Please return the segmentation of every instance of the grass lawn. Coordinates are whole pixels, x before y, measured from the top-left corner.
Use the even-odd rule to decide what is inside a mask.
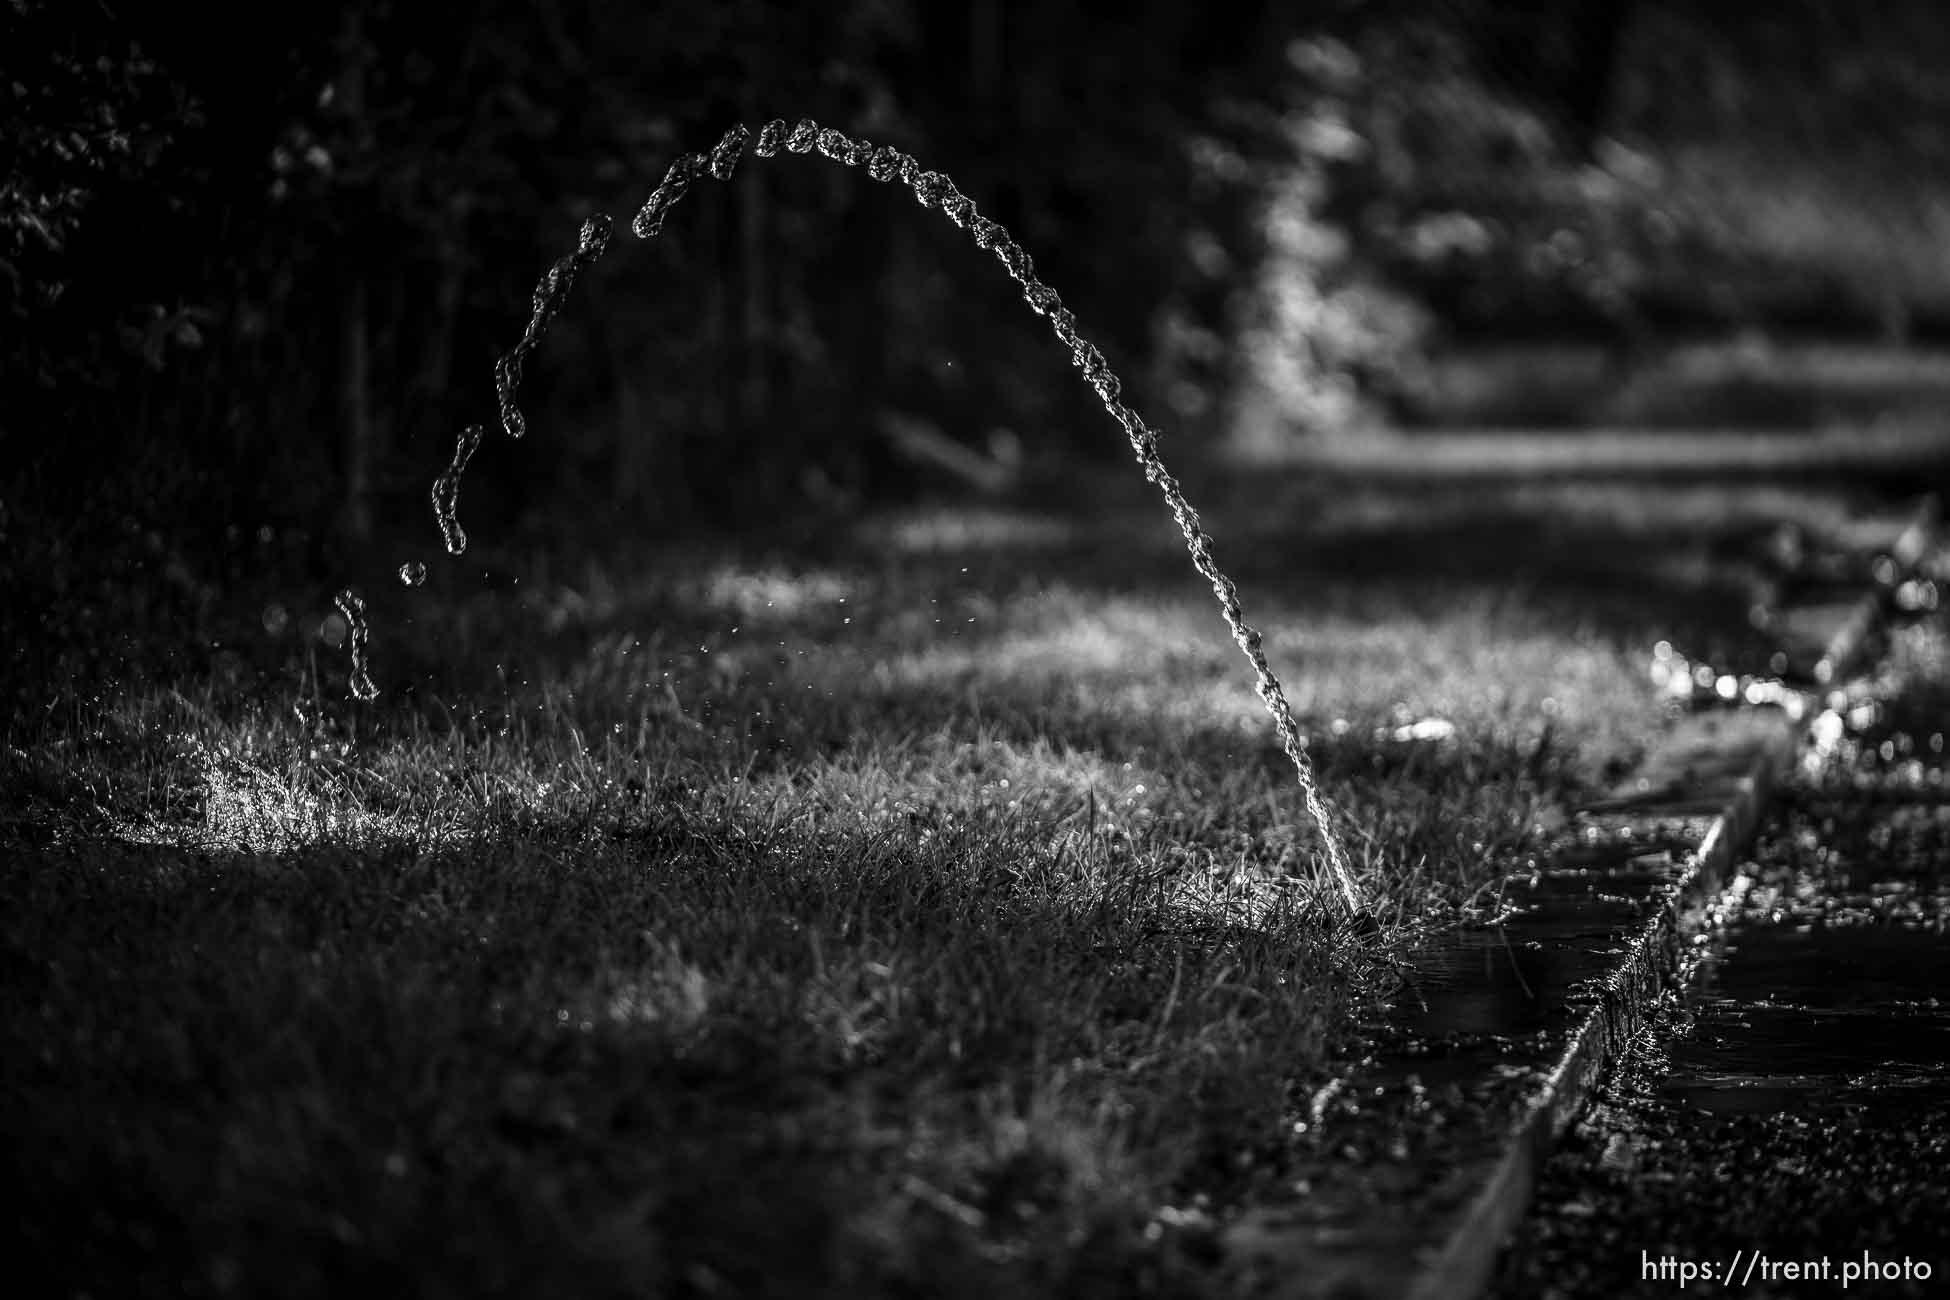
[[[1493,914],[1498,883],[1562,834],[1566,807],[1625,769],[1663,721],[1647,658],[1660,637],[1723,662],[1759,653],[1745,598],[1778,523],[1835,524],[1864,490],[1844,480],[1727,473],[1703,485],[1557,465],[1452,476],[1408,451],[1398,473],[1322,462],[1189,483],[1284,682],[1356,857],[1380,932],[1334,920],[1290,766],[1168,517],[1128,465],[1068,493],[1087,507],[945,505],[877,516],[785,540],[657,548],[627,540],[496,547],[492,521],[468,519],[478,545],[415,592],[370,581],[376,704],[346,700],[344,653],[319,644],[325,601],[278,583],[245,536],[229,569],[199,568],[139,529],[108,541],[17,511],[4,598],[45,615],[12,649],[0,808],[1,1126],[26,1208],[8,1222],[12,1251],[89,1294],[952,1295],[1217,1293],[1211,1223],[1280,1174],[1293,1110],[1356,1054],[1360,1011],[1394,991],[1388,954],[1415,932]]]

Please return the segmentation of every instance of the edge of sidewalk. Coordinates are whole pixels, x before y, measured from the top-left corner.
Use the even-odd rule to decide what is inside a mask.
[[[1557,1138],[1585,1107],[1610,1064],[1639,1025],[1676,967],[1682,941],[1704,923],[1704,906],[1719,891],[1734,860],[1758,828],[1769,801],[1793,761],[1811,718],[1785,731],[1788,742],[1763,745],[1709,824],[1680,881],[1678,893],[1634,933],[1592,1008],[1579,1023],[1542,1088],[1507,1133],[1502,1151],[1487,1179],[1471,1197],[1440,1248],[1422,1259],[1409,1295],[1417,1300],[1479,1295],[1490,1282],[1508,1236],[1528,1208],[1539,1172]],[[1863,668],[1891,606],[1891,591],[1881,587],[1861,594],[1830,640],[1814,672],[1819,684],[1839,683]],[[1933,493],[1917,502],[1889,554],[1900,572],[1913,572],[1935,538],[1942,506]]]

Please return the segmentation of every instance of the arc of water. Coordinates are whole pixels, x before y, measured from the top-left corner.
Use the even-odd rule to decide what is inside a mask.
[[[580,230],[577,248],[551,265],[540,279],[532,296],[530,318],[518,343],[496,363],[495,372],[499,411],[504,430],[511,438],[522,438],[527,427],[515,400],[524,364],[564,305],[580,271],[600,258],[607,249],[612,225],[610,218],[600,215],[586,219]]]
[[[875,146],[803,117],[793,124],[774,118],[760,129],[753,153],[767,159],[783,149],[796,155],[814,152],[847,166],[863,167],[874,182],[902,181],[924,208],[937,209],[1001,262],[1031,309],[1044,318],[1110,416],[1122,427],[1147,480],[1157,485],[1186,542],[1195,567],[1211,587],[1230,632],[1255,672],[1256,693],[1272,717],[1281,746],[1296,772],[1306,810],[1317,831],[1330,874],[1350,912],[1362,902],[1330,806],[1323,795],[1285,693],[1264,652],[1262,634],[1246,622],[1235,585],[1217,565],[1209,532],[1158,454],[1158,435],[1120,398],[1121,382],[1098,349],[1083,338],[1057,293],[1034,276],[1033,261],[1000,224],[988,218],[940,172],[924,170],[913,157],[889,146]],[[579,272],[605,252],[610,234],[609,218],[598,216],[583,223],[576,250],[550,266],[536,286],[524,336],[495,367],[501,422],[509,437],[521,437],[527,428],[517,403],[522,367],[561,308]],[[635,216],[631,232],[644,240],[659,234],[669,213],[699,177],[729,180],[752,137],[741,123],[728,130],[709,154],[687,153],[676,158]],[[465,548],[465,538],[453,516],[460,476],[479,438],[478,428],[463,434],[448,472],[435,484],[435,510],[451,553]]]

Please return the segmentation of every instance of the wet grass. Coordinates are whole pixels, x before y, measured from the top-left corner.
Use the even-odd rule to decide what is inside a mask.
[[[1744,595],[1781,520],[1840,520],[1853,489],[1756,481],[1678,495],[1665,486],[1516,475],[1488,482],[1318,472],[1192,484],[1292,699],[1371,896],[1372,927],[1347,925],[1325,904],[1291,772],[1205,590],[1142,482],[1092,489],[1090,508],[941,506],[769,539],[661,548],[607,540],[473,551],[417,591],[371,584],[377,705],[352,705],[320,595],[283,582],[247,535],[227,560],[192,561],[164,533],[15,517],[6,597],[47,614],[15,648],[5,749],[0,960],[19,995],[0,1014],[6,1128],[34,1212],[15,1223],[21,1249],[65,1260],[69,1287],[103,1292],[575,1294],[1178,1294],[1217,1290],[1212,1216],[1270,1177],[1290,1105],[1357,1053],[1354,1013],[1392,990],[1389,954],[1428,928],[1468,922],[1578,800],[1624,769],[1662,724],[1645,654],[1661,636],[1729,660],[1751,645]]]

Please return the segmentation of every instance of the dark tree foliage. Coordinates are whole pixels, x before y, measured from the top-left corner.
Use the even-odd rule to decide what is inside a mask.
[[[847,0],[816,6],[628,0],[291,3],[225,10],[220,36],[168,8],[76,0],[5,0],[0,248],[5,454],[49,484],[85,484],[112,462],[204,481],[205,517],[278,517],[353,539],[402,517],[424,525],[425,491],[464,423],[492,416],[492,361],[521,331],[531,285],[590,213],[629,214],[678,152],[707,148],[730,123],[806,116],[924,158],[1007,226],[1126,377],[1131,399],[1175,431],[1215,428],[1250,387],[1399,389],[1431,321],[1471,330],[1587,328],[1637,338],[1692,317],[1726,321],[1859,300],[1882,319],[1907,321],[1922,279],[1837,233],[1816,271],[1781,264],[1811,237],[1757,207],[1732,212],[1713,168],[1741,157],[1764,180],[1823,141],[1849,194],[1898,193],[1903,163],[1943,153],[1945,96],[1928,0],[1892,0],[1875,18],[1827,0],[1697,7],[1670,0],[1313,0],[1309,3],[928,5],[915,0]],[[646,529],[726,522],[910,487],[881,430],[890,414],[981,450],[1005,428],[1035,457],[1121,454],[1120,439],[989,259],[894,188],[812,158],[780,157],[694,190],[656,241],[617,240],[529,367],[535,434],[489,443],[469,476],[476,499],[505,519],[567,499]]]
[[[160,302],[169,280],[135,251],[90,236],[138,210],[147,222],[182,218],[184,207],[156,193],[178,167],[181,139],[203,123],[196,107],[143,47],[90,7],[68,8],[42,0],[13,0],[0,14],[0,44],[12,52],[0,78],[0,305],[5,321],[1,376],[10,436],[25,434],[17,423],[35,395],[71,382],[107,386],[119,379],[116,353],[124,348],[149,369],[157,369],[172,346],[195,346],[200,337],[195,314]]]
[[[383,0],[238,11],[217,40],[161,11],[15,0],[13,49],[31,73],[9,127],[23,164],[6,196],[10,306],[30,353],[8,361],[36,385],[33,402],[9,405],[41,422],[86,418],[97,449],[164,446],[355,537],[391,510],[410,508],[460,422],[485,414],[490,360],[518,331],[531,281],[590,211],[629,212],[676,152],[706,146],[729,122],[806,114],[926,157],[1014,230],[1127,367],[1145,358],[1157,305],[1183,295],[1188,139],[1202,131],[1252,133],[1223,115],[1278,68],[1269,8],[975,5],[965,11],[884,0],[816,7],[484,1],[433,7]],[[967,439],[1008,424],[1044,444],[1115,439],[994,268],[896,195],[812,160],[785,160],[694,195],[661,240],[618,247],[552,338],[531,381],[551,433],[479,466],[518,496],[545,487],[609,497],[658,519],[773,506],[821,483],[845,497],[875,485],[877,408],[903,406]]]

